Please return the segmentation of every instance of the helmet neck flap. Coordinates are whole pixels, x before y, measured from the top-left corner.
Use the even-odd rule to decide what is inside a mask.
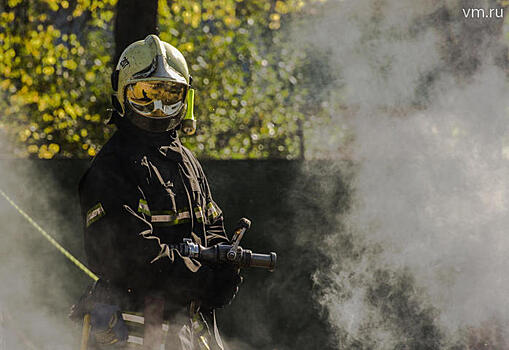
[[[182,119],[182,114],[178,114],[174,116],[170,117],[158,118],[150,118],[137,113],[126,103],[125,110],[125,117],[133,124],[139,128],[153,133],[158,133],[176,129],[179,127]]]
[[[164,146],[172,144],[179,141],[178,135],[175,129],[163,132],[157,131],[156,132],[147,130],[146,128],[142,128],[133,122],[133,119],[129,118],[127,112],[124,117],[121,116],[114,110],[109,123],[115,124],[118,129],[125,138],[129,139],[129,143],[134,144],[141,143],[147,145]]]

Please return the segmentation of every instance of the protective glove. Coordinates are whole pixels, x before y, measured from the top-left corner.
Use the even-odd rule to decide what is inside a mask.
[[[91,317],[91,333],[96,343],[102,345],[112,345],[114,344],[119,345],[124,344],[128,337],[128,330],[118,306],[99,303],[94,303],[90,313]]]
[[[226,265],[213,266],[215,267],[203,266],[201,267],[199,272],[203,278],[201,301],[204,307],[213,308],[221,308],[230,304],[237,294],[243,279],[238,268]]]
[[[81,322],[85,314],[90,314],[91,326],[91,335],[96,344],[105,345],[111,345],[120,346],[124,344],[128,337],[128,330],[121,313],[120,308],[116,305],[110,304],[107,297],[108,293],[108,284],[100,280],[87,288],[77,304],[73,305],[69,317],[76,322]]]
[[[128,330],[120,310],[119,306],[94,302],[90,302],[85,305],[84,304],[78,305],[73,305],[70,316],[70,318],[77,322],[83,320],[83,316],[86,314],[90,314],[91,326],[91,334],[96,344],[105,345],[115,345],[119,346],[124,344],[128,337]]]

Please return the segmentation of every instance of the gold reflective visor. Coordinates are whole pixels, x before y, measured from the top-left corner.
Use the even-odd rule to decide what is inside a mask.
[[[183,107],[188,85],[165,81],[141,81],[133,84],[129,84],[126,89],[126,98],[135,111],[145,116],[152,117],[167,117],[176,115]]]

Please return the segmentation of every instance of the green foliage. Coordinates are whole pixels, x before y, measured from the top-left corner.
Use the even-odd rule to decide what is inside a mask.
[[[208,158],[295,158],[300,156],[302,110],[306,96],[304,88],[295,88],[303,76],[298,70],[304,57],[304,53],[292,52],[284,40],[284,24],[304,6],[304,1],[262,1],[220,0],[201,2],[159,0],[160,37],[181,49],[188,61],[197,91],[196,106],[198,129],[196,136],[184,138],[184,142],[200,156]],[[109,78],[113,50],[112,21],[116,1],[82,0],[67,1],[47,0],[8,0],[0,15],[0,89],[4,97],[0,103],[3,112],[0,121],[0,127],[16,141],[16,155],[44,158],[93,156],[110,135],[111,129],[102,123],[108,115],[110,89]]]
[[[17,156],[31,156],[48,159],[58,155],[62,157],[82,157],[95,155],[97,147],[108,135],[109,130],[100,122],[108,99],[107,66],[110,59],[110,49],[101,43],[111,40],[106,37],[107,21],[112,18],[114,1],[75,1],[72,6],[66,1],[40,1],[10,0],[0,16],[1,27],[0,38],[0,72],[2,79],[0,88],[4,97],[1,101],[2,115],[0,126],[16,139],[19,146],[16,150]],[[77,24],[86,25],[87,31],[74,33]]]
[[[190,65],[193,83],[197,90],[196,105],[196,114],[198,121],[197,136],[184,138],[185,143],[200,156],[218,158],[255,158],[278,157],[296,158],[299,154],[298,119],[302,117],[299,108],[298,94],[293,93],[293,88],[297,81],[295,74],[297,56],[284,55],[283,45],[277,45],[282,16],[288,16],[291,9],[296,12],[300,6],[294,1],[207,1],[200,4],[187,1],[175,1],[169,6],[165,0],[159,1],[161,38],[181,49]]]

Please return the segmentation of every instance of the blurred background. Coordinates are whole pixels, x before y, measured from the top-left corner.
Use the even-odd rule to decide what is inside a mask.
[[[220,0],[196,1],[148,0],[0,0],[0,188],[80,260],[85,261],[77,196],[77,182],[115,128],[105,124],[110,115],[110,73],[125,46],[154,32],[177,48],[186,56],[196,90],[197,134],[181,138],[202,162],[229,229],[244,215],[254,222],[242,244],[256,252],[277,251],[279,268],[273,273],[245,270],[245,283],[232,305],[219,312],[219,325],[230,349],[507,349],[509,345],[509,275],[508,203],[509,191],[508,31],[506,13],[509,2],[492,0],[431,0],[424,2],[401,0]],[[0,349],[77,349],[80,331],[66,316],[70,307],[91,281],[48,243],[4,198],[0,198]]]

